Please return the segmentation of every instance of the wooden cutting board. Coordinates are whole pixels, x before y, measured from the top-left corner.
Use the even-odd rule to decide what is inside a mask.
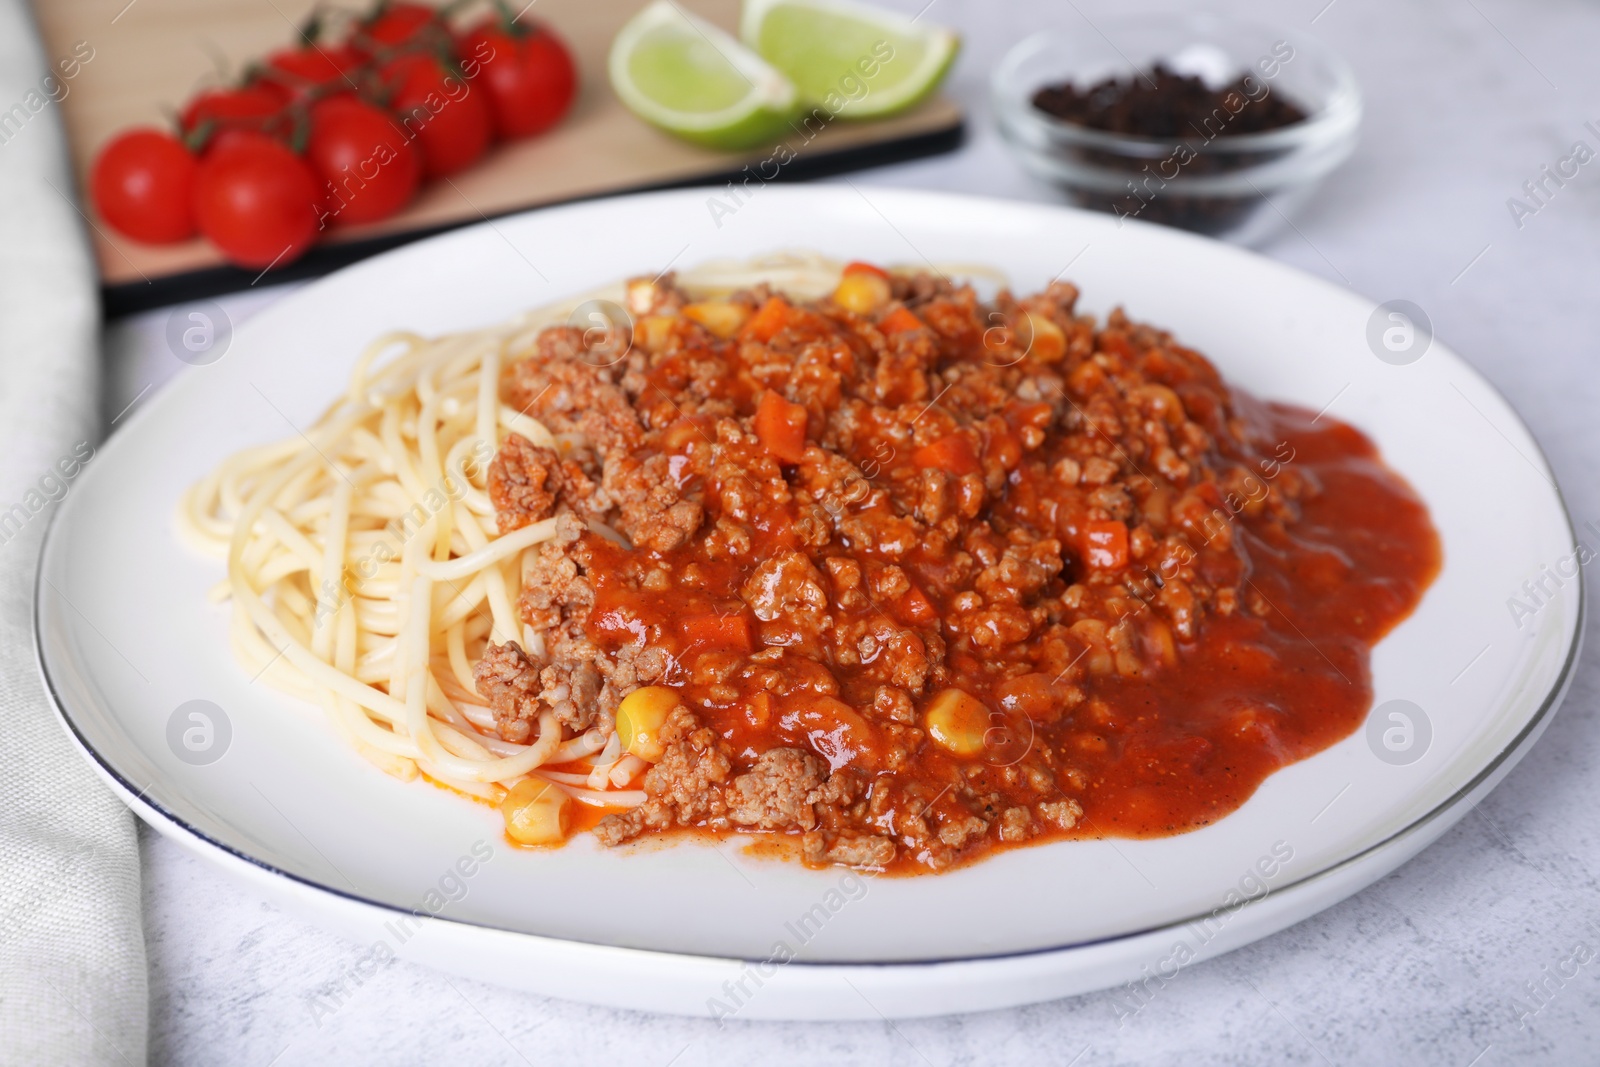
[[[538,137],[495,147],[486,159],[462,174],[426,187],[405,211],[378,224],[338,229],[301,260],[262,279],[268,281],[314,275],[417,237],[535,206],[626,191],[747,178],[756,171],[789,181],[946,150],[960,143],[962,112],[947,98],[937,95],[909,113],[875,122],[832,121],[818,133],[798,130],[785,140],[795,158],[778,169],[771,162],[773,148],[730,154],[696,147],[657,131],[628,112],[610,91],[603,62],[615,33],[645,0],[538,0],[534,13],[568,41],[579,65],[581,86],[573,111],[557,129]],[[193,93],[289,41],[316,0],[34,0],[49,62],[87,55],[60,100],[81,191],[99,147],[127,125],[168,123],[168,117]],[[259,273],[232,268],[203,239],[170,246],[146,246],[114,232],[98,220],[84,195],[109,315],[247,287]],[[683,6],[730,30],[737,25],[738,0],[682,0]]]

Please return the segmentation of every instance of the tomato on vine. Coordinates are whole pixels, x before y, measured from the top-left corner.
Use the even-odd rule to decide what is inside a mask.
[[[196,227],[192,203],[197,161],[179,139],[163,131],[151,128],[140,128],[124,132],[109,143],[99,154],[90,175],[90,191],[99,216],[120,232],[139,241],[155,244],[178,242],[193,237]]]
[[[471,0],[445,0],[437,6],[413,0],[376,0],[336,38],[327,33],[329,16],[320,6],[299,29],[293,43],[269,53],[231,84],[201,90],[181,107],[173,135],[154,129],[130,130],[105,145],[91,169],[88,191],[103,220],[120,233],[151,243],[179,241],[201,232],[232,262],[251,268],[286,264],[302,253],[327,226],[369,223],[390,217],[413,199],[422,181],[455,175],[483,157],[496,138],[522,138],[550,128],[572,108],[578,75],[569,48],[543,24],[513,15],[506,0],[491,0],[498,13],[457,36],[452,26],[457,11]]]
[[[544,25],[513,18],[503,8],[501,14],[476,26],[463,37],[458,50],[464,59],[471,57],[482,65],[477,79],[488,89],[497,135],[508,140],[540,133],[556,124],[571,107],[577,88],[576,68],[567,46]]]
[[[471,86],[460,72],[448,68],[430,53],[411,53],[384,66],[380,80],[393,92],[388,104],[410,135],[416,137],[422,153],[426,178],[446,177],[467,168],[485,153],[492,139],[493,119],[484,93]]]
[[[213,148],[225,133],[236,131],[267,133],[279,132],[285,123],[285,110],[289,100],[287,94],[278,87],[260,84],[249,84],[243,86],[216,88],[203,91],[188,103],[180,114],[179,123],[183,135],[194,147]]]
[[[296,100],[316,100],[338,91],[353,91],[357,88],[355,74],[363,63],[363,57],[348,45],[320,45],[313,42],[303,47],[282,49],[269,55],[259,77],[261,81],[280,88],[288,98]]]
[[[339,95],[313,105],[306,157],[325,185],[327,220],[340,225],[373,222],[392,215],[412,199],[421,181],[422,161],[421,154],[388,112],[350,96]]]
[[[263,135],[243,132],[212,149],[201,161],[195,177],[194,198],[195,215],[200,231],[234,263],[251,269],[291,263],[312,244],[318,232],[322,206],[322,191],[310,166],[281,142]]]
[[[405,2],[391,3],[383,0],[372,15],[358,26],[353,35],[354,45],[368,58],[382,58],[412,47],[429,46],[448,41],[448,33],[440,10],[424,4]]]

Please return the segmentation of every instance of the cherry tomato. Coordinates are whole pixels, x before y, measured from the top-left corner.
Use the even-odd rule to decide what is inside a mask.
[[[473,29],[462,39],[459,50],[465,71],[472,73],[471,63],[482,66],[476,79],[487,88],[497,134],[506,139],[538,134],[556,124],[570,108],[578,85],[576,70],[569,50],[559,38],[542,25],[513,22],[507,30],[505,23],[491,19]]]
[[[432,54],[414,53],[391,62],[383,70],[383,82],[394,90],[389,104],[409,134],[416,138],[422,152],[425,178],[433,179],[455,173],[474,163],[487,149],[492,138],[493,121],[485,93],[463,80],[461,74],[446,69]]]
[[[392,53],[406,46],[423,44],[428,41],[445,39],[444,24],[437,9],[424,4],[400,2],[382,4],[377,14],[359,27],[354,38],[359,48],[369,56]]]
[[[200,231],[232,261],[244,267],[259,268],[290,263],[310,246],[318,233],[322,202],[319,184],[310,166],[279,142],[263,135],[242,133],[217,146],[201,160],[195,179],[194,208]]]
[[[206,148],[214,147],[219,141],[218,135],[226,131],[243,130],[261,132],[277,132],[285,123],[285,107],[288,101],[286,94],[277,87],[253,83],[242,87],[206,90],[195,97],[184,108],[180,116],[180,126],[187,138],[202,132],[207,134]]]
[[[352,97],[338,95],[315,104],[311,111],[311,131],[307,147],[307,159],[324,183],[328,218],[340,225],[375,221],[392,215],[410,200],[421,181],[421,153],[387,112]]]
[[[101,217],[119,231],[139,241],[155,244],[177,242],[192,237],[196,229],[192,201],[196,169],[195,158],[175,136],[153,128],[141,128],[124,132],[105,146],[97,157],[90,176],[91,195]]]
[[[292,99],[304,99],[325,94],[329,90],[354,89],[353,74],[363,61],[362,56],[347,45],[311,45],[301,48],[282,49],[268,56],[262,76],[263,81],[279,87]]]

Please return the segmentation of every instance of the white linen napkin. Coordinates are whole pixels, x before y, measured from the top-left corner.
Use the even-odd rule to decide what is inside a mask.
[[[35,668],[31,604],[40,545],[52,509],[71,484],[57,463],[79,458],[97,441],[98,319],[96,282],[67,162],[58,104],[49,101],[48,69],[25,0],[0,0],[0,202],[0,1064],[53,1065],[143,1064],[146,1054],[148,984],[141,919],[139,855],[132,816],[77,755],[49,706]]]

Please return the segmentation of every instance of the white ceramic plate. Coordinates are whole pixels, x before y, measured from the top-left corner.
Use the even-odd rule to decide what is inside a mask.
[[[735,203],[726,190],[692,190],[601,201],[523,215],[432,239],[362,263],[297,292],[240,328],[222,360],[189,369],[118,431],[78,478],[57,513],[42,560],[37,613],[41,666],[65,722],[92,763],[151,824],[252,880],[264,894],[374,947],[535,992],[656,1010],[766,1017],[864,1017],[933,1014],[1043,1000],[1181,966],[1294,923],[1376,880],[1438,836],[1499,780],[1543,728],[1568,680],[1582,631],[1580,582],[1547,580],[1538,610],[1516,619],[1507,604],[1528,579],[1563,570],[1576,540],[1548,467],[1519,418],[1479,375],[1437,341],[1407,366],[1381,361],[1368,343],[1371,302],[1250,253],[1169,230],[1080,212],[989,200],[851,187],[763,188]],[[1024,291],[1066,273],[1083,288],[1082,306],[1103,313],[1118,305],[1208,354],[1231,381],[1259,395],[1323,409],[1362,428],[1427,501],[1443,540],[1444,568],[1418,609],[1373,652],[1376,704],[1403,698],[1423,711],[1405,763],[1380,758],[1367,730],[1272,776],[1238,812],[1203,830],[1162,840],[1069,842],[1016,850],[941,876],[876,880],[747,856],[736,844],[663,846],[619,855],[585,837],[551,853],[504,846],[498,813],[426,785],[392,781],[347,750],[314,709],[253,683],[228,653],[223,611],[203,599],[221,568],[178,545],[169,519],[180,492],[227,452],[307,426],[339,389],[360,346],[396,326],[429,333],[473,327],[636,273],[796,247],[888,263],[957,262],[997,265]],[[220,759],[203,766],[181,761],[167,738],[176,708],[194,699],[222,708],[231,735]]]

